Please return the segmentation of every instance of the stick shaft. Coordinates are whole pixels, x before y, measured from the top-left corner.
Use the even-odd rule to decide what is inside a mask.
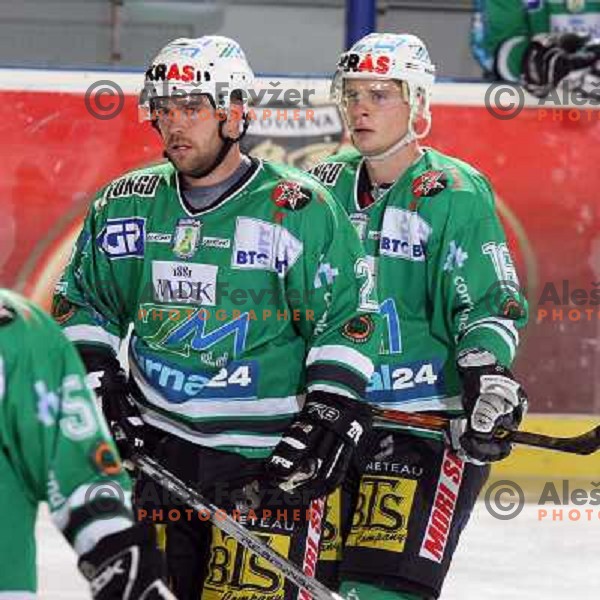
[[[317,580],[306,575],[293,564],[253,534],[222,510],[209,502],[197,491],[191,488],[152,458],[142,455],[137,455],[134,460],[137,466],[146,474],[178,497],[195,510],[208,512],[211,522],[242,545],[269,562],[281,571],[283,575],[301,589],[307,590],[312,596],[313,600],[340,600],[340,598]]]
[[[551,436],[539,433],[526,431],[517,431],[508,433],[508,438],[512,443],[540,448],[581,455],[588,455],[600,449],[600,425],[594,429],[577,436],[564,438]],[[411,413],[389,409],[372,408],[375,422],[390,423],[395,423],[433,431],[446,431],[450,424],[450,418],[424,413]]]

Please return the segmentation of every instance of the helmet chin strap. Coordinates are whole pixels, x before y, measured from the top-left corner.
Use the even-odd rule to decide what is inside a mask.
[[[381,161],[386,159],[393,155],[412,142],[419,139],[413,129],[411,124],[407,133],[390,147],[382,152],[378,153],[369,153],[363,152],[362,155],[370,161]]]
[[[420,140],[428,135],[431,125],[431,119],[427,114],[424,117],[426,124],[422,132],[417,133],[414,128],[414,115],[411,114],[408,125],[408,132],[388,148],[380,153],[362,153],[363,156],[370,161],[381,161],[386,159],[398,152],[403,148],[414,141]]]

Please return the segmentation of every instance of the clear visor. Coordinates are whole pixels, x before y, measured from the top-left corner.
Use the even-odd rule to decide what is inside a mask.
[[[344,79],[341,86],[341,91],[339,95],[339,104],[344,109],[348,109],[360,105],[368,108],[381,109],[396,108],[408,101],[407,90],[403,83],[395,80],[374,80]]]

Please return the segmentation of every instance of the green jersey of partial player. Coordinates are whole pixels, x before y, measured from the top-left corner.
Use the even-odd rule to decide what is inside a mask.
[[[0,453],[0,502],[3,508],[0,514],[0,591],[32,592],[36,589],[34,525],[39,501],[47,501],[53,521],[79,554],[90,550],[103,536],[131,526],[130,480],[122,468],[104,419],[99,413],[95,400],[85,384],[85,371],[76,351],[49,316],[17,294],[0,290]],[[98,504],[98,497],[108,492],[112,498],[104,496]]]
[[[600,0],[479,0],[476,4],[472,30],[472,47],[474,55],[487,73],[497,72],[503,79],[518,81],[522,72],[521,65],[524,53],[533,34],[554,32],[559,33],[574,32],[586,34],[596,38],[600,37]]]
[[[368,400],[383,406],[412,411],[425,410],[460,410],[460,388],[455,364],[457,353],[466,349],[481,348],[491,351],[503,365],[509,365],[514,358],[519,338],[518,331],[526,322],[526,304],[520,294],[517,277],[502,227],[495,212],[493,192],[485,178],[467,164],[428,148],[421,157],[377,200],[365,209],[360,209],[359,194],[370,193],[364,162],[356,150],[343,151],[312,169],[312,173],[332,189],[357,229],[375,273],[379,304],[374,303],[382,317],[383,340],[374,374],[368,387]]]
[[[138,399],[145,422],[195,443],[258,457],[268,455],[297,413],[299,395],[307,391],[324,391],[360,400],[373,369],[372,358],[376,353],[376,317],[367,312],[371,281],[362,248],[350,221],[325,188],[308,175],[289,167],[254,161],[244,180],[208,209],[197,211],[185,202],[174,167],[168,163],[129,173],[100,191],[87,216],[73,256],[58,287],[55,314],[69,338],[78,344],[97,344],[116,352],[131,323],[134,327],[129,347],[130,372],[140,392]]]

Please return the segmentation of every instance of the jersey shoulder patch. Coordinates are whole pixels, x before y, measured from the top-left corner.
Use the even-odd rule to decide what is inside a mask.
[[[413,195],[415,199],[434,197],[445,192],[459,192],[481,194],[481,186],[483,182],[487,188],[491,189],[487,180],[479,171],[467,163],[454,157],[429,149],[427,153],[427,164],[414,178],[411,184]]]

